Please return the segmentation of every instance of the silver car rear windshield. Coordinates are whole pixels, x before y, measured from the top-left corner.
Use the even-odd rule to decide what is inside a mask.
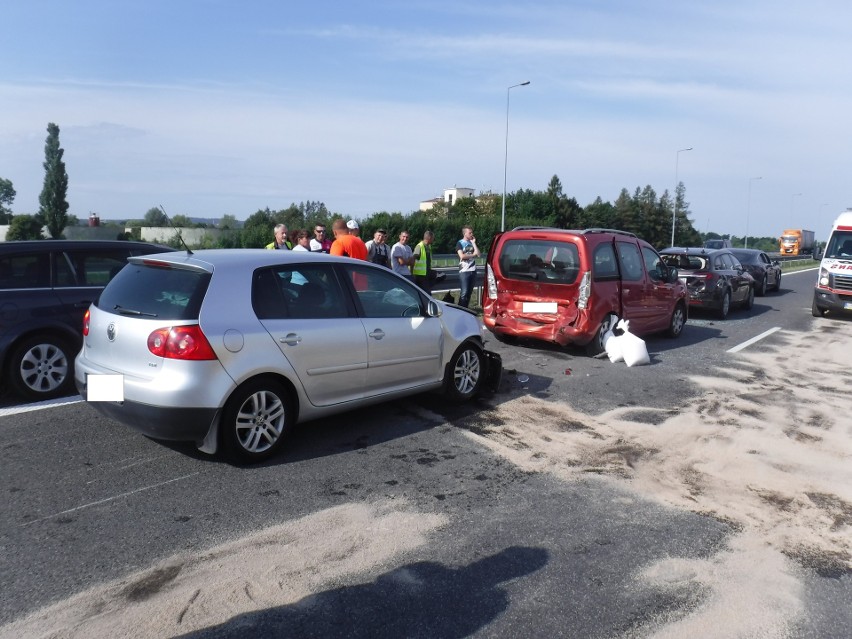
[[[114,277],[103,291],[95,304],[99,310],[120,315],[175,320],[191,320],[198,319],[201,304],[210,281],[210,274],[186,269],[142,264],[128,264]]]
[[[499,263],[500,271],[508,279],[543,281],[556,284],[573,284],[577,279],[579,271],[579,256],[576,244],[565,242],[527,239],[507,240],[500,251]]]

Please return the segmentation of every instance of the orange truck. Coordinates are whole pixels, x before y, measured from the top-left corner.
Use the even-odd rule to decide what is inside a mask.
[[[782,235],[779,239],[779,251],[781,255],[789,256],[804,255],[813,255],[815,244],[815,235],[813,231],[798,229],[789,229],[783,231]]]

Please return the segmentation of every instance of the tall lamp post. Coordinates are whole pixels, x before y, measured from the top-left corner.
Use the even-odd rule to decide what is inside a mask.
[[[754,177],[749,179],[748,188],[748,201],[747,208],[746,225],[744,243],[744,248],[747,248],[748,236],[748,230],[750,214],[751,188],[752,182],[758,180],[762,179],[762,177]]]
[[[510,90],[517,87],[530,85],[530,81],[527,81],[510,86],[507,89],[506,122],[505,144],[504,167],[504,179],[502,205],[501,222],[501,231],[505,230],[506,199],[507,177],[508,145],[509,117],[509,102]]]
[[[677,191],[679,180],[678,176],[679,160],[679,154],[682,152],[694,150],[692,146],[687,148],[678,150],[676,153],[676,178],[674,196],[674,201],[672,225],[671,246],[675,247],[675,229],[677,209],[678,204]]]

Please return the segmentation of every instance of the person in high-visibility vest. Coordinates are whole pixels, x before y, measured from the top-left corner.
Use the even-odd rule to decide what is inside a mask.
[[[288,230],[286,224],[280,223],[274,227],[274,241],[265,246],[266,249],[277,249],[288,250],[292,249],[292,244],[287,238]]]
[[[433,279],[432,260],[432,244],[434,235],[432,231],[426,230],[424,234],[422,241],[418,243],[414,249],[413,254],[415,259],[412,271],[415,283],[431,295],[431,287]]]

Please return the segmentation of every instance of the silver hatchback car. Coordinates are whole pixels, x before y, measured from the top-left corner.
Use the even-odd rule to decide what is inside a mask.
[[[80,393],[97,411],[157,439],[194,441],[203,452],[215,453],[223,449],[236,460],[254,462],[272,456],[294,424],[365,405],[441,388],[454,400],[467,400],[500,380],[500,356],[484,349],[482,321],[468,310],[438,301],[386,268],[357,260],[313,253],[248,249],[179,252],[130,258],[88,311],[84,325],[84,343],[75,363],[75,382]]]

